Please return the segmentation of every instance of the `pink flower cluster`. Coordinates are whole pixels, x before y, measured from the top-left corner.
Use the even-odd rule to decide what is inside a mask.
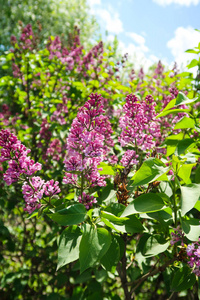
[[[89,195],[84,192],[82,194],[82,198],[81,195],[78,197],[79,202],[85,205],[86,209],[90,209],[93,205],[95,203],[97,203],[96,197],[95,199],[93,196]]]
[[[32,213],[35,209],[39,209],[41,207],[41,203],[38,201],[42,199],[44,195],[47,196],[52,197],[56,194],[60,193],[60,189],[58,185],[59,184],[57,181],[51,180],[46,182],[39,177],[40,176],[34,176],[36,177],[29,178],[28,183],[26,180],[24,183],[22,187],[22,191],[24,199],[25,199],[26,205],[25,211],[29,212],[27,213]]]
[[[15,45],[18,43],[16,37],[12,35],[11,38],[11,43],[16,49],[20,47],[24,50],[33,50],[35,46],[35,37],[32,28],[31,24],[27,24],[23,29],[22,27],[22,33],[20,37],[20,42],[19,46],[16,47]]]
[[[105,177],[100,175],[98,171],[98,166],[104,159],[105,161],[110,146],[113,146],[113,142],[111,138],[112,128],[107,116],[104,116],[103,103],[104,99],[99,95],[95,94],[91,94],[89,99],[84,106],[80,108],[76,118],[73,121],[67,141],[67,155],[64,161],[66,171],[63,183],[70,184],[82,189],[87,189],[96,186],[106,186]]]
[[[188,245],[186,251],[188,256],[189,262],[188,260],[188,264],[192,269],[192,271],[195,275],[200,276],[200,238],[198,242],[193,242],[193,243]]]
[[[119,125],[122,129],[122,132],[119,138],[122,147],[129,145],[135,146],[137,148],[143,151],[149,150],[156,146],[156,140],[158,141],[160,138],[160,128],[159,123],[155,119],[156,114],[155,109],[156,104],[153,99],[151,95],[146,96],[145,100],[140,101],[135,95],[131,94],[126,97],[126,103],[123,108],[124,115],[119,120]],[[137,158],[135,153],[129,151],[124,155],[122,162],[126,167],[128,161],[132,161],[132,163],[136,163]]]
[[[11,133],[7,130],[2,130],[0,133],[0,141],[1,151],[0,162],[8,161],[8,167],[7,171],[3,174],[3,178],[5,182],[9,185],[20,180],[24,182],[22,187],[22,191],[26,204],[25,210],[31,213],[37,208],[41,207],[40,206],[39,200],[43,198],[43,194],[50,197],[60,192],[59,186],[57,181],[51,180],[46,182],[39,177],[31,176],[39,170],[41,170],[41,164],[35,162],[27,156],[31,149],[28,149],[19,141],[15,135]]]
[[[184,235],[184,234],[181,230],[179,225],[177,228],[174,228],[174,231],[176,231],[171,233],[172,240],[171,238],[170,244],[173,245],[180,241],[182,246],[184,246],[184,241],[183,243]]]
[[[31,158],[27,156],[30,151],[30,149],[28,149],[19,141],[15,135],[11,133],[7,130],[2,130],[0,133],[0,146],[2,147],[0,160],[1,162],[5,161],[9,161],[8,162],[9,167],[6,172],[3,176],[4,179],[7,184],[10,185],[15,182],[17,182],[22,174],[29,176],[33,175],[33,174],[39,170],[41,170],[41,164],[39,163],[34,163],[34,162]]]

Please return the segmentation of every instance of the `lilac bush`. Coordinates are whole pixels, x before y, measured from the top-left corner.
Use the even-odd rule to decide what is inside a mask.
[[[175,69],[166,71],[160,60],[146,75],[143,68],[126,73],[127,55],[120,59],[107,50],[101,41],[86,51],[80,41],[78,30],[65,45],[62,38],[50,37],[43,49],[38,51],[39,40],[29,24],[22,31],[20,39],[12,38],[12,51],[2,59],[9,73],[1,79],[0,130],[1,163],[0,208],[3,221],[0,225],[2,231],[0,247],[4,256],[3,268],[9,266],[9,271],[5,275],[0,270],[0,295],[1,287],[14,298],[47,297],[77,299],[128,299],[181,298],[183,292],[189,296],[198,294],[197,279],[199,275],[199,238],[200,234],[199,217],[199,198],[200,194],[199,159],[199,92],[192,87],[193,78],[189,74],[187,80]],[[10,257],[7,251],[11,238],[9,222],[16,222],[19,244]],[[18,285],[22,289],[18,292],[14,289]],[[57,253],[57,269],[54,267]]]

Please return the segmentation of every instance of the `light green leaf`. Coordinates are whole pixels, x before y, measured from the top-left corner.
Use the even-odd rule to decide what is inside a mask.
[[[189,112],[189,109],[169,109],[171,110],[164,111],[163,110],[160,114],[155,117],[158,118],[171,114],[176,114],[180,112],[182,113],[183,112]]]
[[[192,49],[189,49],[184,52],[189,53],[198,54],[200,51]],[[179,73],[179,75],[180,75],[180,74]]]
[[[189,104],[194,102],[199,99],[198,98],[198,97],[191,99],[188,98],[184,93],[180,92],[179,93],[176,99],[176,106],[178,105]]]
[[[120,224],[118,225],[122,224],[127,220],[129,219],[125,217],[118,217],[108,212],[102,211],[101,214],[103,218],[105,218],[110,221],[115,223],[116,224]]]
[[[192,168],[197,164],[184,164],[179,168],[178,172],[178,176],[187,184],[191,174]]]
[[[178,129],[193,128],[194,128],[195,123],[194,119],[190,118],[185,116],[186,117],[184,117],[176,123],[176,124],[174,128],[174,130]]]
[[[181,212],[182,216],[183,216],[194,207],[200,196],[200,184],[192,184],[185,186],[181,186]]]
[[[58,247],[58,261],[57,270],[61,268],[63,266],[78,259],[79,257],[79,246],[81,238],[81,233],[80,229],[76,226],[75,225],[65,229],[62,233],[59,240]]]
[[[166,176],[163,177],[162,180],[168,180],[167,176],[166,174],[169,171],[170,167],[166,167],[166,165],[160,160],[156,158],[150,158],[146,160],[132,178],[133,182],[133,186],[138,186],[146,184],[154,181],[162,175],[164,174],[166,175]]]
[[[115,171],[113,170],[112,166],[110,166],[107,164],[103,162],[101,162],[98,166],[98,168],[100,168],[103,170],[98,170],[99,174],[102,175],[113,175],[113,176],[115,175]]]
[[[48,213],[48,217],[59,224],[65,226],[69,225],[73,225],[78,224],[84,221],[86,214],[86,210],[84,205],[82,204],[75,204],[56,212],[57,213],[49,214]]]
[[[189,69],[192,68],[198,65],[199,64],[198,60],[194,59],[187,65],[188,70]]]
[[[167,250],[168,246],[169,248],[170,241],[168,241],[164,243],[160,243],[158,242],[159,238],[156,237],[151,235],[147,240],[145,246],[143,254],[144,256],[148,256],[149,257],[157,255]]]
[[[163,110],[162,112],[166,111],[174,107],[176,103],[176,99],[172,99],[166,106]]]
[[[198,241],[200,234],[200,223],[199,219],[187,219],[189,220],[182,219],[182,227],[185,234],[188,239],[192,241]]]

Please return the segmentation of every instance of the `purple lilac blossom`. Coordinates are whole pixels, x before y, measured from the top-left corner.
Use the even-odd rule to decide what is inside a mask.
[[[80,108],[76,118],[73,120],[70,132],[67,139],[67,154],[64,160],[66,172],[63,181],[64,183],[73,185],[80,188],[80,180],[81,176],[84,177],[85,186],[81,188],[88,188],[96,186],[106,186],[105,177],[100,175],[98,171],[98,166],[103,160],[107,160],[107,158],[109,147],[113,146],[113,142],[111,138],[112,129],[108,117],[104,116],[103,104],[104,100],[100,95],[95,94],[91,94],[89,100]],[[78,172],[78,175],[70,173],[71,172]]]
[[[146,96],[145,100],[140,101],[135,95],[131,94],[126,97],[126,102],[123,108],[124,115],[119,120],[119,125],[122,129],[122,132],[119,138],[122,147],[129,145],[127,144],[133,145],[143,151],[149,150],[156,146],[156,140],[158,141],[160,138],[160,127],[158,121],[155,120],[156,115],[155,108],[156,104],[153,99],[150,95]],[[127,160],[131,153],[129,152],[125,154],[121,164],[127,164]],[[131,157],[137,160],[136,154],[135,152],[135,157]]]
[[[181,242],[181,246],[184,246],[184,240],[183,242],[184,236],[184,234],[181,230],[179,225],[177,228],[174,228],[174,231],[176,231],[171,233],[172,240],[171,238],[170,244],[173,245],[177,243],[177,242]]]
[[[96,198],[95,198],[92,196],[83,192],[82,194],[82,198],[81,195],[78,197],[79,203],[81,203],[85,205],[86,209],[90,209],[93,205],[94,203],[98,203],[97,202]]]
[[[193,242],[193,243],[188,245],[186,250],[188,257],[188,265],[192,268],[192,272],[197,276],[199,277],[200,275],[200,238],[198,242]]]
[[[25,211],[32,213],[35,209],[40,207],[41,205],[38,201],[42,199],[43,195],[51,197],[56,194],[60,193],[59,183],[52,180],[46,182],[38,176],[31,176],[35,173],[42,168],[41,163],[36,163],[31,159],[27,156],[31,149],[28,149],[19,141],[15,135],[11,133],[7,130],[2,130],[0,133],[0,139],[1,153],[0,162],[8,161],[8,167],[7,171],[3,174],[3,178],[5,182],[9,185],[20,180],[24,182],[22,187],[22,191],[26,204]]]

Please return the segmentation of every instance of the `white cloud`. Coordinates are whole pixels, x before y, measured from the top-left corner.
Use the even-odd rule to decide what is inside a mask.
[[[126,53],[128,53],[128,60],[134,63],[134,68],[137,70],[142,67],[144,68],[144,71],[148,71],[148,68],[153,64],[158,62],[159,60],[159,58],[153,55],[147,55],[146,52],[150,50],[145,46],[145,50],[144,52],[143,45],[136,46],[135,44],[131,43],[127,44],[129,45],[127,47],[123,42],[119,41],[119,47],[121,51],[122,55]]]
[[[192,27],[188,27],[186,28],[182,27],[178,27],[175,31],[175,35],[172,39],[167,42],[167,47],[170,49],[175,61],[177,62],[180,67],[182,65],[184,68],[188,63],[190,61],[194,58],[196,58],[196,56],[192,54],[185,53],[186,50],[191,49],[198,46],[198,44],[200,41],[200,32],[195,31]]]
[[[132,32],[126,32],[125,34],[133,40],[137,45],[136,47],[138,48],[139,47],[142,52],[147,52],[149,51],[148,47],[145,46],[145,38],[142,36],[136,33]]]
[[[144,37],[140,35],[133,32],[126,32],[126,35],[133,39],[133,41],[137,43],[137,44],[141,44],[140,45],[145,43],[145,41]]]
[[[123,32],[123,26],[122,22],[119,17],[119,15],[116,11],[112,11],[110,12],[109,10],[101,8],[97,9],[95,9],[95,14],[100,17],[100,21],[105,28],[109,33],[112,33],[117,34]]]
[[[200,2],[200,0],[154,0],[152,1],[162,6],[164,6],[172,4],[176,4],[186,6],[194,5],[198,5]]]
[[[87,0],[88,5],[92,7],[95,5],[100,5],[101,4],[101,0]]]

